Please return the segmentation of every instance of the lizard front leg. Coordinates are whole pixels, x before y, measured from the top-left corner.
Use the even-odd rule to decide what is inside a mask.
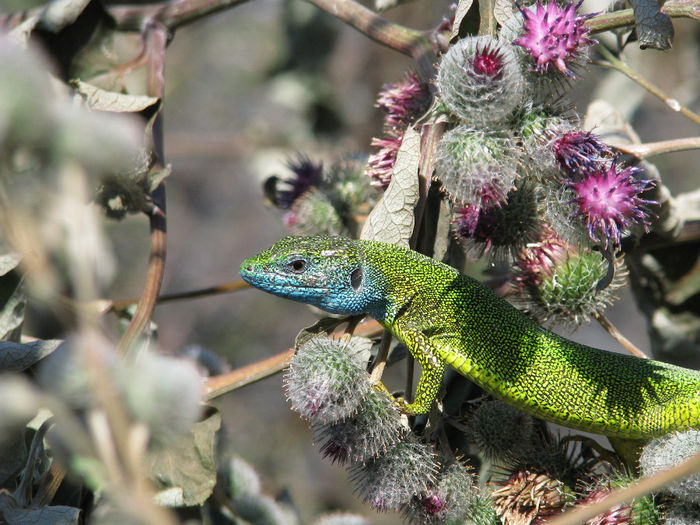
[[[422,372],[417,387],[413,403],[405,403],[401,408],[405,413],[415,415],[428,413],[439,394],[441,388],[446,366],[444,361],[440,359],[431,342],[421,331],[396,323],[393,330],[398,339],[405,344],[414,358],[421,366]]]

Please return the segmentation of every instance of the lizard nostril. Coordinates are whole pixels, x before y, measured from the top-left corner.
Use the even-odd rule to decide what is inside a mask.
[[[253,271],[253,267],[252,265],[248,265],[246,268],[247,271],[251,272]]]

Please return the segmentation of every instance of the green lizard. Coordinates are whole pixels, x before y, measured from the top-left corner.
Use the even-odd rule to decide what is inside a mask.
[[[700,427],[700,372],[660,362],[605,351],[573,342],[543,328],[477,281],[444,264],[413,251],[387,243],[327,237],[286,237],[267,250],[242,262],[240,275],[250,284],[272,294],[312,305],[335,314],[369,314],[405,344],[423,369],[413,402],[404,406],[405,412],[413,414],[427,413],[438,395],[445,369],[449,366],[500,399],[534,416],[572,428],[626,439],[645,439],[671,432]]]

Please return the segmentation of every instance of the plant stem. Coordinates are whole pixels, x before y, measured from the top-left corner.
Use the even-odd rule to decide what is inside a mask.
[[[626,9],[607,13],[602,13],[595,16],[586,21],[585,24],[593,33],[603,32],[609,30],[628,27],[634,27],[635,23],[633,9]],[[660,8],[661,13],[665,14],[673,18],[688,18],[696,20],[700,20],[700,0],[671,0],[664,3]]]
[[[208,401],[231,391],[260,380],[270,376],[286,368],[294,355],[295,350],[293,348],[269,358],[221,375],[215,376],[207,380],[204,387],[203,400]]]
[[[646,495],[663,487],[674,481],[688,476],[700,470],[700,452],[682,463],[648,478],[643,478],[633,485],[623,488],[614,490],[611,494],[601,501],[584,507],[577,508],[547,522],[548,525],[577,525],[585,522],[591,518],[606,511],[612,507]]]
[[[109,12],[116,24],[117,29],[127,31],[140,31],[148,21],[157,21],[170,31],[217,12],[232,8],[249,1],[250,0],[175,0],[153,5],[119,5],[110,7]]]
[[[631,68],[624,62],[614,56],[612,52],[603,45],[596,46],[607,62],[598,62],[599,65],[617,70],[641,86],[653,95],[660,99],[672,109],[680,113],[696,124],[700,126],[700,116],[681,104],[675,99],[669,96],[658,87],[647,80]]]
[[[648,359],[648,356],[637,347],[628,339],[602,314],[595,314],[594,317],[604,329],[624,347],[631,354],[644,359]]]
[[[648,143],[640,144],[628,144],[614,146],[618,149],[625,153],[633,156],[639,159],[643,159],[654,156],[667,153],[700,149],[700,137],[687,137],[689,138],[674,139]]]
[[[165,185],[161,183],[150,195],[155,206],[149,214],[150,230],[150,251],[149,262],[144,289],[133,318],[119,342],[119,352],[123,355],[131,348],[150,320],[158,297],[163,278],[166,253],[166,215]],[[153,20],[145,30],[145,45],[148,58],[147,69],[147,89],[148,95],[162,98],[164,91],[164,67],[165,51],[168,40],[168,30],[161,24]],[[156,169],[164,167],[162,112],[162,107],[155,116],[152,129],[153,151]]]
[[[169,294],[164,294],[157,297],[156,302],[158,304],[182,300],[203,298],[208,296],[238,291],[250,288],[248,284],[243,281],[235,281],[210,287]],[[137,302],[139,299],[125,299],[127,300],[113,301],[108,309],[105,310],[105,313],[111,311],[118,312]]]
[[[393,23],[353,0],[306,0],[359,31],[369,38],[377,42],[413,58],[418,63],[420,74],[426,79],[432,77],[433,67],[435,56],[428,39],[422,32]]]

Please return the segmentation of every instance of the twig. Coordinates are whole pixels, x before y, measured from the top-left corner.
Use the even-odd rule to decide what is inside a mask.
[[[234,281],[210,287],[169,294],[164,294],[157,297],[156,304],[178,301],[178,300],[195,299],[226,293],[229,293],[250,288],[250,285],[243,281]],[[127,300],[114,301],[105,312],[113,311],[118,312],[137,302],[139,299],[125,299]]]
[[[700,116],[681,104],[678,100],[669,96],[658,87],[647,80],[614,55],[614,54],[602,44],[596,47],[605,58],[607,62],[596,61],[595,63],[602,66],[617,70],[638,84],[652,94],[661,100],[673,110],[680,113],[696,124],[700,126]]]
[[[650,477],[643,478],[633,485],[615,490],[611,494],[601,501],[588,506],[577,508],[547,522],[547,525],[578,525],[585,522],[591,518],[606,511],[616,505],[622,504],[657,490],[678,479],[684,478],[700,470],[700,452],[685,461],[667,470],[658,473]]]
[[[637,347],[628,339],[602,314],[594,314],[594,317],[604,329],[622,345],[631,354],[641,358],[648,359],[648,356]]]
[[[616,145],[615,148],[629,155],[631,155],[639,159],[643,159],[662,154],[690,150],[700,149],[700,137],[689,137],[687,138],[675,139],[639,144],[630,144]]]
[[[432,77],[433,67],[436,58],[427,36],[421,32],[392,22],[382,17],[354,0],[306,0],[359,31],[369,38],[377,42],[413,58],[418,64],[420,74],[426,79]]]
[[[129,350],[148,324],[153,312],[163,279],[166,250],[166,205],[164,184],[162,182],[150,195],[155,206],[149,217],[151,234],[149,264],[144,289],[133,318],[119,342],[119,352],[123,355]],[[154,22],[145,29],[146,35],[145,39],[148,59],[148,69],[147,91],[150,96],[162,98],[164,91],[164,67],[165,51],[168,40],[168,31],[164,25]],[[154,119],[152,134],[156,168],[164,166],[162,115],[162,108]]]
[[[392,338],[391,333],[385,330],[381,340],[379,350],[372,366],[370,373],[370,382],[374,384],[380,381],[385,368],[391,342]]]
[[[153,5],[123,5],[111,6],[108,10],[115,23],[118,30],[131,31],[140,31],[147,21],[157,21],[169,30],[173,31],[181,26],[185,25],[217,12],[232,8],[249,1],[250,0],[176,0]]]
[[[603,32],[609,30],[629,27],[633,27],[635,24],[633,9],[626,9],[607,13],[602,13],[595,16],[586,21],[585,24],[593,33]],[[700,0],[676,0],[665,2],[660,8],[661,13],[665,14],[673,18],[688,18],[696,20],[700,20]]]
[[[224,374],[212,377],[207,380],[204,386],[203,400],[207,401],[211,400],[224,394],[265,378],[270,376],[286,368],[294,355],[294,349],[290,349],[286,351],[269,358]]]

